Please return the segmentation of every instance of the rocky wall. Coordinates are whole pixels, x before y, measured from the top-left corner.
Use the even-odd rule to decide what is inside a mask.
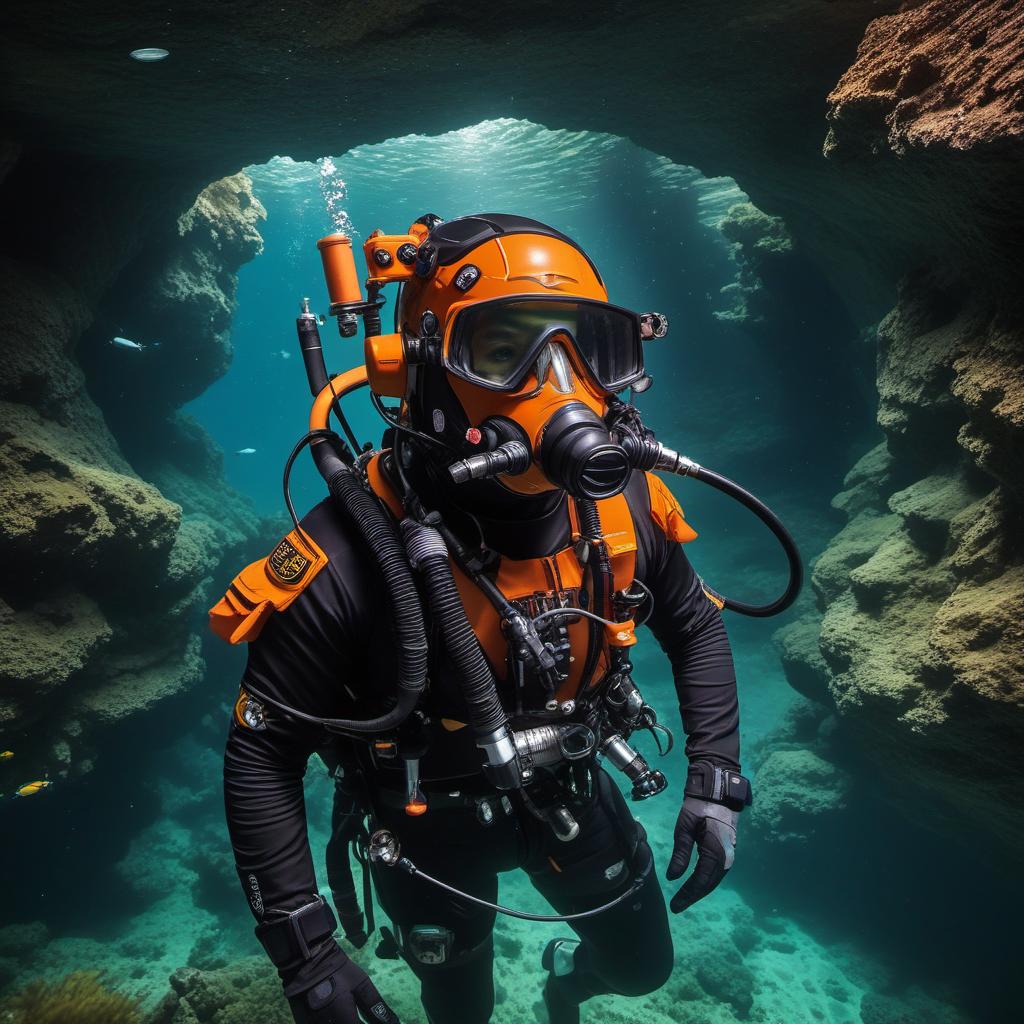
[[[106,729],[117,723],[141,724],[143,714],[195,684],[203,676],[199,616],[209,602],[212,586],[258,537],[271,534],[247,502],[222,480],[221,453],[197,425],[175,409],[227,369],[236,270],[260,251],[259,220],[264,214],[243,175],[209,185],[179,216],[140,232],[132,222],[95,240],[102,255],[79,274],[47,270],[32,262],[5,257],[0,299],[0,358],[5,368],[0,389],[0,558],[5,568],[0,593],[0,749],[14,750],[20,776],[57,778],[90,770]],[[130,331],[103,313],[112,306],[130,312],[130,329],[144,344],[142,351],[113,345],[112,338]],[[23,187],[15,174],[7,186]]]
[[[895,307],[877,327],[878,423],[885,438],[852,468],[833,504],[847,522],[817,561],[811,578],[818,610],[781,631],[783,659],[794,688],[837,709],[843,729],[882,779],[899,779],[896,798],[911,814],[946,829],[979,826],[999,839],[985,858],[1006,858],[1024,839],[1024,815],[1015,796],[1024,759],[1019,741],[1024,727],[1024,520],[1020,511],[1024,492],[1024,330],[1015,239],[1024,220],[1019,179],[1024,153],[1024,79],[1020,57],[1024,12],[1013,4],[920,4],[870,25],[857,60],[831,94],[826,154],[875,184],[915,177],[930,221],[960,224],[960,244],[935,250],[933,260],[902,278]]]
[[[853,466],[833,504],[848,521],[817,561],[811,578],[819,611],[781,631],[784,660],[792,684],[808,697],[833,704],[882,778],[899,777],[907,805],[947,826],[943,818],[963,816],[996,832],[1009,847],[1024,840],[1024,816],[1013,810],[1020,771],[1024,766],[1019,737],[1024,726],[1024,566],[1022,539],[1020,459],[1022,415],[1020,376],[1024,339],[1018,320],[996,314],[987,300],[929,275],[916,275],[902,284],[899,304],[879,327],[879,422],[887,438]]]

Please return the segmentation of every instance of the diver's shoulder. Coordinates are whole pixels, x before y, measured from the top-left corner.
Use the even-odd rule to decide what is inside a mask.
[[[675,495],[664,480],[654,472],[634,470],[625,489],[627,500],[637,528],[647,537],[653,536],[659,544],[665,540],[677,543],[687,543],[697,538],[697,533],[686,520],[684,511]]]
[[[336,600],[340,592],[358,594],[373,588],[379,583],[373,572],[374,560],[366,542],[350,517],[334,500],[328,497],[315,506],[300,519],[298,528],[289,535],[307,536],[317,554],[323,558],[325,570],[315,589],[318,593],[330,591],[337,592],[330,600]]]
[[[351,521],[331,498],[327,497],[312,508],[299,521],[298,528],[308,536],[321,550],[329,561],[347,557],[358,544],[354,525]]]

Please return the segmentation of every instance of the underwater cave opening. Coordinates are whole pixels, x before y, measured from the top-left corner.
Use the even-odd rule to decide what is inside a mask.
[[[776,218],[759,211],[731,178],[710,178],[615,135],[554,129],[503,118],[432,136],[408,136],[357,147],[314,164],[280,156],[246,169],[253,198],[266,209],[261,252],[239,268],[237,283],[180,319],[155,319],[138,284],[159,273],[173,315],[176,277],[159,259],[141,260],[111,292],[79,347],[90,390],[128,459],[143,477],[172,443],[200,462],[220,455],[186,431],[163,434],[164,416],[147,417],[154,395],[132,385],[155,373],[186,378],[185,387],[157,404],[193,417],[223,453],[223,476],[263,516],[281,518],[280,467],[308,419],[309,396],[294,333],[294,318],[305,295],[319,312],[326,307],[316,238],[345,229],[360,242],[375,228],[398,232],[427,211],[449,218],[487,210],[520,213],[553,225],[582,243],[600,267],[614,302],[664,312],[671,319],[670,335],[647,350],[654,387],[637,401],[660,438],[759,493],[791,527],[808,558],[818,553],[842,521],[829,504],[850,464],[876,442],[873,342]],[[170,743],[136,744],[82,786],[77,832],[41,855],[66,903],[47,911],[47,923],[57,939],[46,964],[56,974],[95,954],[95,946],[62,941],[71,930],[97,937],[123,933],[108,961],[159,995],[172,961],[210,967],[255,950],[233,872],[219,799],[221,723],[241,666],[241,653],[206,644],[203,682],[164,708],[161,733]],[[690,1001],[703,1020],[731,1022],[757,1009],[769,1019],[859,1021],[862,997],[940,973],[933,957],[910,958],[906,972],[888,971],[878,954],[906,934],[886,920],[886,908],[834,885],[833,867],[813,842],[788,862],[748,840],[726,888],[676,921],[678,963],[672,999]],[[795,746],[829,726],[826,713],[809,712],[785,678],[772,634],[779,624],[733,619],[729,623],[737,660],[748,762],[755,769],[778,744]],[[688,480],[672,484],[701,537],[690,555],[711,584],[753,601],[775,590],[784,566],[769,535],[745,512]],[[100,889],[121,885],[132,891],[104,920],[94,900],[74,906],[74,883],[56,876],[71,847],[87,838],[89,800],[131,766],[128,786],[149,794],[145,820],[110,828],[109,844],[87,859]],[[499,982],[516,1002],[516,968],[533,972],[532,947],[551,930],[522,931],[502,920],[497,933],[509,963],[499,967]],[[684,773],[679,761],[669,768],[670,793],[637,809],[664,864]],[[680,728],[668,664],[649,644],[637,659],[639,681],[678,734]],[[329,825],[330,791],[320,772],[309,772],[311,843],[320,868]],[[361,359],[359,340],[340,339],[329,321],[323,331],[330,370],[345,370]],[[293,476],[293,496],[300,511],[322,499],[322,482],[303,458]],[[733,979],[704,976],[692,968],[708,947],[723,948],[737,965]],[[370,404],[355,400],[350,411],[357,435],[378,443],[382,428]],[[161,343],[138,358],[108,345],[113,333]],[[527,886],[503,881],[503,902],[543,911]],[[159,487],[190,510],[180,475],[161,470]],[[844,830],[821,833],[844,867],[852,854]],[[36,907],[28,897],[15,900],[16,917],[27,921]],[[120,852],[118,862],[102,864],[104,850]]]

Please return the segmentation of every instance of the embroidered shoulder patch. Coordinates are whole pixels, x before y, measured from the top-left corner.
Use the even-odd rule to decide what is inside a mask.
[[[311,560],[297,550],[286,536],[268,556],[267,562],[269,567],[277,578],[285,583],[294,584],[301,581],[311,565]]]
[[[273,550],[269,556],[250,564],[235,577],[224,596],[210,611],[210,624],[213,631],[223,639],[233,644],[254,641],[273,612],[283,612],[310,584],[327,563],[327,556],[310,537],[293,530]]]

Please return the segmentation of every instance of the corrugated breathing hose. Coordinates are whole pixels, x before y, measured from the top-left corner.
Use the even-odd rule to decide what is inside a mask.
[[[358,530],[380,570],[391,600],[398,655],[396,706],[385,714],[371,719],[328,718],[307,714],[271,698],[247,685],[245,690],[258,700],[301,720],[320,725],[334,732],[364,735],[386,733],[398,727],[414,710],[425,687],[427,678],[428,648],[423,612],[407,556],[391,522],[377,500],[366,491],[353,472],[335,452],[327,431],[307,433],[304,442],[315,441],[311,446],[314,459],[333,499],[343,508]]]
[[[507,715],[499,700],[495,678],[466,614],[452,571],[445,541],[437,530],[408,518],[402,521],[401,528],[408,558],[423,580],[431,613],[441,630],[446,649],[460,673],[460,688],[466,703],[477,746],[485,755],[484,773],[497,788],[510,789],[519,785],[516,749],[508,731]]]

